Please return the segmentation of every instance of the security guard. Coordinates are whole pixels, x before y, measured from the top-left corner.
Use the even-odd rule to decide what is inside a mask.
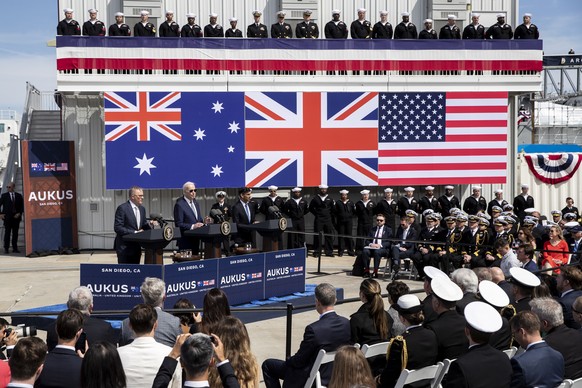
[[[456,16],[451,14],[448,17],[448,23],[441,28],[439,35],[439,39],[461,39],[461,32],[459,28],[456,24]]]
[[[139,37],[156,37],[156,28],[149,20],[149,12],[143,9],[140,14],[141,18],[140,22],[136,23],[134,27],[134,36]]]
[[[89,9],[88,11],[91,18],[83,24],[83,35],[88,36],[106,36],[106,29],[105,24],[101,21],[97,19],[97,9]]]
[[[241,30],[237,28],[237,25],[238,19],[234,17],[232,17],[228,19],[231,27],[225,31],[225,37],[228,38],[241,38],[244,36],[243,35]]]
[[[271,25],[271,38],[279,39],[292,38],[293,36],[291,25],[285,22],[286,13],[282,11],[277,12],[278,22]]]
[[[256,9],[253,13],[254,18],[255,22],[247,27],[247,38],[268,38],[267,26],[261,23],[260,19],[263,13]]]
[[[480,13],[471,13],[472,23],[466,26],[463,30],[462,39],[485,39],[485,27],[479,23]]]
[[[526,12],[523,16],[523,23],[516,28],[515,32],[514,39],[539,39],[539,31],[537,26],[531,23],[532,14]]]
[[[130,25],[125,24],[124,21],[124,14],[121,12],[117,12],[115,15],[116,23],[112,24],[109,28],[109,36],[131,36],[131,30],[129,26]]]
[[[417,39],[418,35],[417,30],[415,25],[409,21],[410,16],[410,12],[404,12],[401,14],[402,20],[396,27],[394,33],[394,39]]]
[[[209,24],[204,27],[204,37],[217,38],[224,37],[224,31],[222,26],[217,23],[217,20],[218,14],[214,13],[210,13],[209,16]]]
[[[424,22],[425,29],[422,30],[419,34],[418,38],[421,39],[438,39],[438,36],[436,31],[432,28],[433,24],[433,20],[431,19],[425,19]]]
[[[324,30],[326,39],[347,39],[348,35],[348,31],[347,26],[344,22],[340,20],[341,11],[336,9],[332,11],[332,20],[328,22],[325,26]]]
[[[186,14],[187,20],[187,24],[182,27],[181,32],[181,37],[196,38],[204,37],[203,36],[202,28],[195,22],[196,15],[191,13]]]
[[[63,11],[65,15],[65,19],[61,20],[58,24],[57,29],[57,35],[69,36],[74,35],[81,35],[81,29],[79,23],[73,19],[73,9],[69,8],[65,8]]]
[[[318,25],[311,20],[312,11],[307,9],[303,13],[303,21],[297,24],[296,29],[296,34],[295,32],[297,38],[302,38],[315,39],[319,38],[319,32]]]
[[[352,39],[371,39],[372,33],[372,26],[370,22],[365,19],[366,11],[368,11],[364,8],[359,8],[357,11],[358,15],[358,19],[352,22],[350,29],[350,34]]]
[[[486,35],[486,39],[513,39],[513,32],[512,28],[509,24],[505,23],[505,14],[499,13],[497,16],[497,23],[493,25],[487,30]]]
[[[383,9],[380,13],[380,20],[374,26],[372,32],[372,39],[392,39],[393,35],[393,29],[392,25],[388,21],[388,12]]]
[[[159,37],[180,37],[180,28],[178,24],[173,20],[174,12],[168,9],[165,14],[166,20],[160,25],[159,30]]]

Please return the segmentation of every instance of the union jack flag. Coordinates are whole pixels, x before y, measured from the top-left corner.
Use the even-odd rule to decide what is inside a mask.
[[[245,97],[246,161],[246,185],[252,187],[268,186],[272,184],[282,186],[316,186],[320,184],[336,185],[375,185],[378,178],[377,143],[378,109],[378,93],[373,92],[357,93],[327,93],[323,92],[273,93],[247,92]]]
[[[134,130],[138,141],[150,141],[152,130],[173,141],[182,141],[182,135],[171,127],[181,124],[181,109],[169,107],[181,98],[181,92],[165,93],[155,99],[154,94],[146,92],[132,92],[118,93],[108,92],[104,94],[106,132],[104,141],[115,141]]]

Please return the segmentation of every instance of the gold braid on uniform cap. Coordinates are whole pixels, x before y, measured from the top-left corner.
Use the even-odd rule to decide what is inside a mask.
[[[508,304],[507,306],[502,308],[501,311],[501,315],[507,319],[508,320],[509,320],[514,317],[517,313],[516,309],[512,304]]]
[[[402,370],[406,369],[407,365],[408,358],[407,347],[406,341],[403,336],[396,336],[390,340],[387,349],[387,353],[386,357],[387,361],[389,360],[390,352],[393,348],[392,347],[394,343],[394,341],[396,341],[401,344],[401,370]]]

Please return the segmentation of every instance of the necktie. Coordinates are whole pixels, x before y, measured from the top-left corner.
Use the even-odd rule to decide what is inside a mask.
[[[16,211],[15,205],[15,201],[14,192],[9,193],[11,194],[11,208],[13,209],[11,209],[14,214]]]
[[[376,244],[380,244],[381,243],[379,239],[381,235],[382,227],[379,227],[377,230],[374,243]]]
[[[247,203],[245,203],[243,204],[248,220],[248,222],[251,223],[251,217],[249,208]]]
[[[574,251],[575,253],[578,252],[578,249],[580,241],[576,241],[574,245],[573,253]]]
[[[136,219],[137,228],[140,229],[140,220],[139,209],[136,207],[134,207],[134,212]]]
[[[193,201],[190,201],[190,206],[194,213],[195,219],[198,220],[198,215],[195,205]]]
[[[405,240],[407,236],[408,229],[407,229],[403,231],[402,238],[403,242],[402,240],[403,245],[405,243],[404,239]]]

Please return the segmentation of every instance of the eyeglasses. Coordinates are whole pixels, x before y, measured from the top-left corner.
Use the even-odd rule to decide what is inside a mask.
[[[197,192],[197,189],[193,189],[189,190],[190,193],[195,192]]]
[[[377,222],[383,222],[386,220],[382,219],[376,219]]]

